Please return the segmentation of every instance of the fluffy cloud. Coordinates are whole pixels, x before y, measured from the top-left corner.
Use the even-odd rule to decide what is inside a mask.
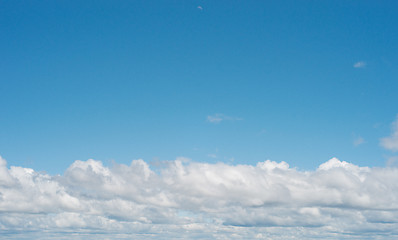
[[[213,164],[188,161],[183,159],[167,162],[165,166],[155,171],[143,160],[134,160],[130,165],[116,164],[108,168],[97,160],[75,161],[62,176],[51,176],[26,168],[12,166],[8,168],[5,160],[0,158],[0,229],[11,239],[62,239],[69,232],[75,233],[73,239],[153,239],[161,237],[165,239],[304,239],[320,238],[331,239],[374,239],[390,239],[396,237],[398,230],[398,168],[376,168],[360,167],[334,158],[322,164],[314,171],[299,171],[291,167],[285,162],[279,163],[267,160],[256,165],[230,165],[222,163]],[[35,234],[45,229],[47,234]]]
[[[383,138],[380,141],[381,146],[385,148],[386,149],[393,151],[398,151],[398,115],[396,121],[392,123],[392,132],[390,136]]]

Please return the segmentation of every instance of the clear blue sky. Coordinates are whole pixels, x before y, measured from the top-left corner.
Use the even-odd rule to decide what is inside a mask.
[[[398,1],[392,1],[176,1],[2,1],[0,5],[0,153],[11,165],[28,167],[53,173],[61,173],[75,160],[100,159],[107,165],[113,160],[123,164],[142,157],[147,162],[159,160],[171,160],[181,156],[200,162],[224,162],[234,164],[253,164],[268,159],[288,162],[293,168],[312,169],[333,157],[362,166],[384,166],[387,158],[394,153],[380,147],[380,139],[389,135],[398,110]]]

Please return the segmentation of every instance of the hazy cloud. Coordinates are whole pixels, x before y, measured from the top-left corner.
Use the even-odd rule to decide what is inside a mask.
[[[388,158],[386,164],[388,167],[398,167],[398,156],[392,156]]]
[[[216,114],[207,116],[207,121],[213,123],[219,123],[223,121],[235,121],[242,120],[241,118],[228,116],[223,114],[218,113]]]
[[[398,151],[398,116],[397,114],[397,118],[392,124],[392,131],[390,136],[386,137],[380,139],[380,143],[382,147],[388,150],[394,151]]]
[[[354,139],[353,144],[354,146],[358,146],[364,143],[365,141],[362,137],[358,136],[358,137]]]
[[[5,160],[0,158],[0,229],[14,238],[28,239],[62,239],[66,232],[72,232],[81,239],[181,239],[253,239],[257,238],[272,239],[285,239],[289,238],[304,239],[346,239],[347,235],[361,239],[367,238],[387,239],[396,238],[398,234],[398,168],[375,168],[361,167],[334,158],[322,164],[314,171],[299,171],[291,167],[285,162],[275,162],[268,160],[254,165],[237,165],[201,163],[179,159],[165,163],[159,171],[154,172],[144,160],[133,160],[130,165],[118,164],[107,167],[97,160],[75,161],[62,176],[52,176],[37,172],[32,169],[12,166],[8,168]]]
[[[367,62],[361,61],[357,62],[352,66],[355,68],[362,68],[366,67],[367,64],[365,63]]]

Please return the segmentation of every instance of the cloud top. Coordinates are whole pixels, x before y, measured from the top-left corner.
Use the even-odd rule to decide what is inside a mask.
[[[253,239],[260,236],[266,239],[283,239],[294,236],[307,239],[322,237],[328,239],[344,238],[347,233],[354,236],[372,236],[381,239],[386,236],[395,236],[398,232],[398,168],[374,168],[362,167],[334,158],[322,164],[314,171],[299,171],[291,167],[285,162],[264,161],[255,165],[237,165],[200,163],[178,159],[169,162],[155,173],[144,160],[133,160],[130,165],[118,164],[107,167],[97,160],[75,161],[62,176],[52,176],[37,172],[32,169],[12,166],[7,168],[6,161],[0,158],[0,230],[19,233],[21,229],[34,240],[33,232],[45,229],[55,235],[59,232],[95,233],[99,231],[109,235],[116,234],[126,234],[137,239],[149,239],[153,238],[174,239],[182,236],[189,239],[202,238],[224,239],[233,237],[239,239]]]

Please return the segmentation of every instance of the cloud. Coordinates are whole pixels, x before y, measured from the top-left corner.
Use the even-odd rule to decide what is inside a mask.
[[[241,118],[233,117],[218,113],[216,114],[207,116],[207,121],[213,123],[219,123],[223,121],[235,121],[242,120]]]
[[[398,156],[392,156],[388,158],[386,164],[388,167],[398,167]]]
[[[358,146],[364,143],[365,141],[362,137],[358,136],[358,137],[354,139],[353,144],[354,146]]]
[[[365,63],[367,62],[361,61],[357,62],[352,66],[355,68],[362,68],[366,67],[367,64]]]
[[[179,159],[165,163],[158,171],[154,172],[144,160],[133,160],[130,165],[118,164],[108,167],[96,160],[76,161],[68,168],[62,176],[52,176],[38,172],[32,169],[12,166],[8,168],[5,160],[0,158],[0,229],[12,238],[23,239],[64,239],[65,233],[73,232],[77,239],[232,239],[285,239],[289,238],[304,239],[347,239],[347,234],[352,238],[365,239],[390,239],[398,236],[398,167],[374,168],[362,167],[334,158],[322,164],[314,171],[298,171],[285,162],[275,162],[268,160],[254,165],[230,165],[223,163],[210,164]]]
[[[199,5],[200,6],[197,6],[198,9],[202,11],[203,11],[203,7]]]
[[[384,148],[388,150],[395,151],[393,152],[398,151],[398,116],[397,114],[397,118],[392,124],[392,132],[390,136],[386,137],[380,139],[380,145]]]

